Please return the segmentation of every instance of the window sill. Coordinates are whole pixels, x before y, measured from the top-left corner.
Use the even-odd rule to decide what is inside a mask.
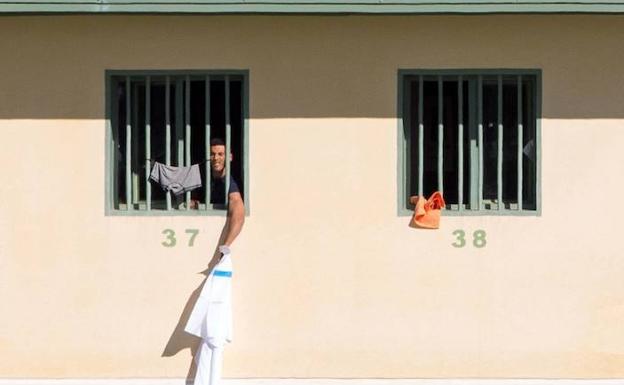
[[[441,211],[441,216],[455,216],[459,217],[476,216],[528,216],[541,217],[541,210],[521,210],[523,211],[509,209],[501,210],[491,209],[493,210],[472,210],[468,209],[458,210],[459,209],[451,210],[445,209]],[[411,210],[404,208],[400,208],[398,212],[398,217],[408,217],[414,214],[413,210]]]

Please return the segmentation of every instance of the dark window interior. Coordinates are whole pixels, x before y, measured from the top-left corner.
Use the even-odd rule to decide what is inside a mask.
[[[462,76],[462,95],[459,95],[459,76],[443,76],[442,81],[442,106],[439,105],[439,76],[423,76],[422,92],[423,154],[423,194],[426,198],[439,189],[438,163],[439,123],[443,125],[443,149],[442,153],[444,197],[448,208],[459,203],[459,97],[462,101],[461,110],[463,129],[463,139],[461,144],[463,151],[463,208],[468,209],[477,201],[478,187],[478,123],[483,125],[483,201],[486,209],[498,209],[498,104],[498,76],[482,76],[482,119],[479,123],[477,76]],[[518,151],[518,95],[517,76],[502,76],[502,99],[501,110],[503,130],[502,145],[502,197],[505,209],[516,209],[518,205],[518,177],[517,173]],[[535,141],[536,124],[535,107],[535,76],[522,76],[522,107],[523,141],[522,164],[523,178],[522,182],[523,210],[536,210],[536,164]],[[405,76],[404,81],[404,133],[407,140],[407,187],[406,208],[412,208],[409,202],[409,196],[418,195],[419,148],[418,143],[419,113],[419,76]]]
[[[132,126],[131,171],[136,174],[134,183],[138,196],[132,197],[135,210],[144,208],[146,200],[146,77],[132,77],[130,83],[130,114],[126,114],[127,104],[126,77],[113,77],[112,86],[112,114],[114,162],[115,176],[113,192],[115,210],[126,208],[126,125],[129,118]],[[206,85],[205,78],[190,79],[190,117],[191,135],[190,146],[191,164],[199,164],[202,183],[201,187],[191,191],[191,209],[205,207],[205,190],[208,186],[206,170],[209,156],[205,148],[206,124]],[[230,76],[230,101],[231,149],[233,156],[231,164],[231,174],[241,191],[241,195],[245,197],[244,172],[243,162],[244,156],[243,78],[239,76]],[[172,166],[184,166],[185,136],[186,87],[185,76],[177,77],[171,76],[169,84],[169,119],[171,130],[171,141],[170,146]],[[166,164],[166,81],[164,77],[150,77],[150,123],[151,159]],[[210,81],[210,139],[219,138],[225,139],[226,121],[225,79],[212,77]],[[152,209],[166,209],[166,193],[158,184],[150,180]],[[177,198],[172,193],[172,209],[178,207],[184,200],[184,194]],[[216,202],[212,199],[213,204],[223,204],[226,202]]]

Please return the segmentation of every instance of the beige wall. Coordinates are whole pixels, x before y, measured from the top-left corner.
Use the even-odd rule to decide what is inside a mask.
[[[624,121],[623,16],[500,16],[397,17],[335,16],[114,16],[0,17],[0,128],[3,181],[0,185],[0,377],[184,377],[195,341],[181,333],[178,326],[219,234],[223,217],[104,217],[104,69],[249,69],[251,117],[249,135],[251,213],[235,246],[235,342],[226,349],[225,375],[233,377],[624,377],[624,263],[621,238]],[[542,68],[543,74],[542,217],[445,217],[440,231],[418,231],[407,227],[409,218],[396,216],[396,85],[398,68]],[[162,229],[201,229],[194,247],[163,248],[160,244]],[[487,230],[488,247],[453,249],[453,229]]]

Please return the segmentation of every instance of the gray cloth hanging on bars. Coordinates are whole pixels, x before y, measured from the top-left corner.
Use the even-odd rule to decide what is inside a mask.
[[[170,191],[176,195],[180,195],[188,191],[198,188],[202,186],[199,165],[195,164],[188,167],[181,167],[169,166],[155,161],[151,171],[150,178],[161,186],[166,191]]]

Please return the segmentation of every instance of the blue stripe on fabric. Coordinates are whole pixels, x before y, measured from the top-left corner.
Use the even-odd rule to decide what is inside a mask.
[[[232,272],[230,271],[225,271],[215,270],[214,272],[214,276],[225,277],[230,277],[232,276]]]

